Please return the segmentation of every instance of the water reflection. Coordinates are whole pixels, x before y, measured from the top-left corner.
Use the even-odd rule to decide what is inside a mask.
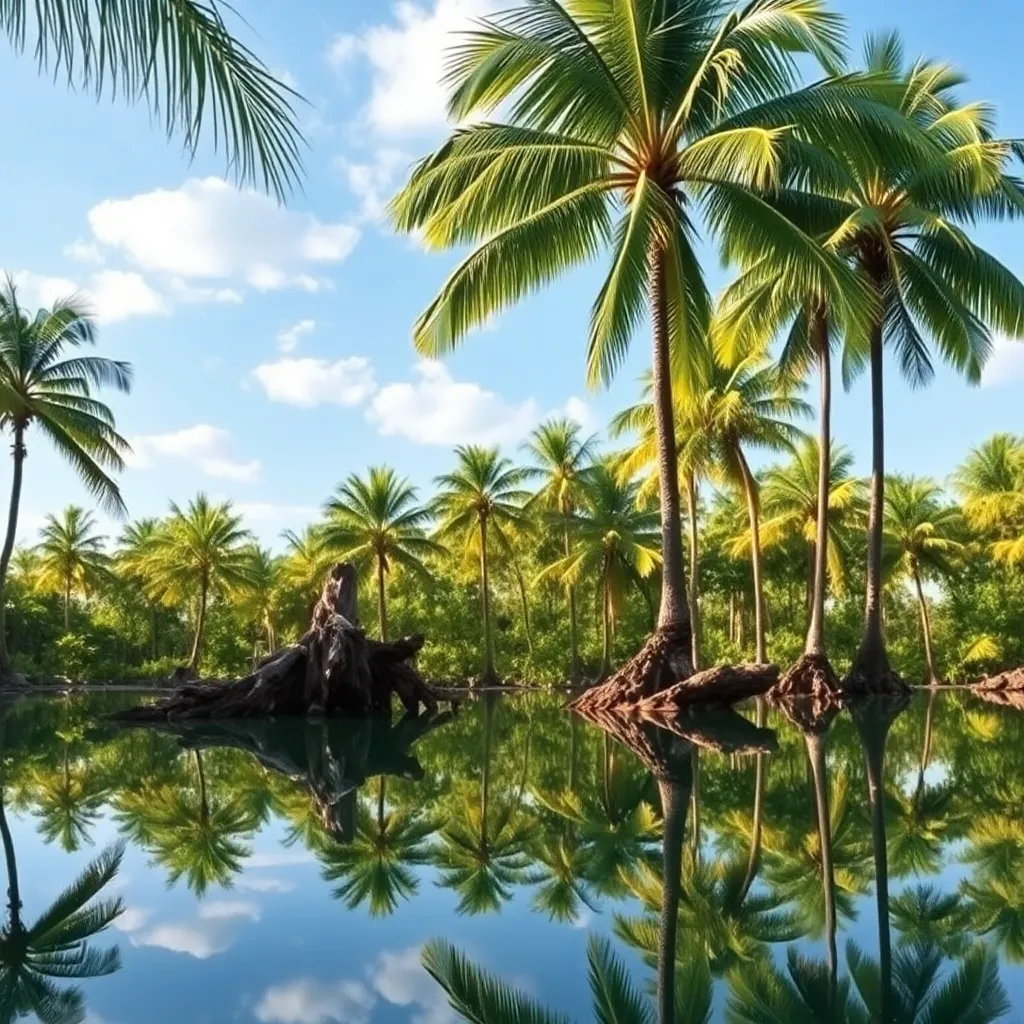
[[[487,698],[451,715],[356,723],[182,723],[162,731],[112,729],[96,700],[28,700],[4,712],[0,823],[10,894],[0,945],[0,1019],[82,1020],[95,998],[108,1021],[135,1019],[119,1009],[138,977],[150,984],[184,952],[192,964],[220,964],[215,984],[232,998],[215,1019],[391,1022],[430,1006],[430,1022],[517,1020],[515,1006],[550,1010],[549,1019],[640,1021],[979,1021],[1024,1017],[1024,989],[1013,965],[1024,963],[1024,830],[1020,818],[1024,715],[959,694],[930,693],[908,704],[869,700],[846,710],[799,705],[704,712],[661,724],[607,716],[590,724],[564,714],[553,697]],[[94,936],[112,922],[126,938],[121,953]],[[302,994],[323,1010],[298,1017],[292,1001]],[[255,943],[267,952],[258,973],[245,965]],[[191,983],[179,971],[169,1008]],[[87,979],[116,970],[124,954],[125,970],[96,984]],[[133,878],[113,879],[126,855]],[[336,964],[362,956],[341,979]],[[341,941],[353,944],[343,957],[328,955]],[[384,976],[400,963],[402,982]],[[532,995],[514,994],[527,977]]]

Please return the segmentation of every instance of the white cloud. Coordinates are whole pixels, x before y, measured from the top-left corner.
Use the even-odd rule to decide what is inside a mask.
[[[271,401],[310,409],[323,404],[346,406],[358,405],[375,392],[376,385],[373,368],[365,357],[345,357],[332,362],[317,358],[286,358],[270,363],[259,364],[252,373]]]
[[[994,387],[1024,380],[1024,343],[1000,336],[993,338],[994,344],[993,353],[984,368],[981,382],[983,387]]]
[[[415,366],[416,381],[389,384],[378,391],[371,401],[367,416],[384,436],[401,436],[419,444],[439,445],[468,444],[499,444],[519,440],[534,426],[540,416],[537,403],[532,399],[512,405],[495,392],[486,390],[476,383],[456,381],[442,364],[431,360],[423,360]]]
[[[295,890],[295,884],[289,881],[271,876],[258,876],[250,878],[241,878],[236,881],[237,888],[259,893],[278,894],[286,894]]]
[[[101,265],[106,261],[99,247],[95,242],[90,242],[82,239],[78,239],[64,247],[63,254],[78,262],[95,265]]]
[[[163,458],[181,460],[196,467],[207,476],[245,483],[259,480],[261,468],[259,460],[240,461],[232,459],[229,454],[231,437],[228,431],[206,424],[196,425],[164,434],[141,435],[129,439],[133,452],[127,461],[135,469],[149,469]]]
[[[168,287],[171,294],[175,299],[183,303],[191,303],[240,304],[243,300],[243,295],[238,289],[229,287],[220,287],[198,286],[190,284],[178,276],[169,280]]]
[[[116,929],[125,933],[130,933],[138,931],[145,927],[152,915],[152,911],[147,908],[129,905],[125,907],[113,924]]]
[[[367,1024],[375,999],[365,986],[356,981],[324,982],[311,978],[301,978],[271,987],[265,992],[254,1011],[256,1018],[265,1024]]]
[[[87,283],[81,284],[68,278],[40,275],[30,271],[18,271],[12,275],[20,293],[20,301],[27,308],[50,307],[57,301],[74,297],[78,297],[100,324],[110,324],[141,315],[165,315],[171,311],[167,300],[155,291],[139,273],[105,269],[92,274]]]
[[[429,131],[446,125],[446,90],[442,84],[446,53],[458,40],[458,34],[472,28],[474,20],[494,9],[493,0],[434,0],[430,3],[399,0],[392,8],[392,21],[374,26],[358,36],[340,35],[332,41],[327,58],[336,67],[341,67],[358,54],[370,64],[372,78],[371,93],[364,115],[376,132],[391,135]]]
[[[367,220],[378,220],[383,217],[387,202],[397,186],[401,174],[410,161],[406,153],[394,148],[383,148],[376,151],[371,163],[357,163],[340,156],[335,162],[337,168],[344,176],[350,190],[360,202],[361,216]]]
[[[252,869],[264,869],[312,863],[316,860],[314,856],[309,850],[281,850],[258,851],[251,854],[245,861],[245,867]]]
[[[316,321],[312,319],[303,319],[280,330],[276,336],[277,347],[281,352],[289,353],[295,350],[303,337],[312,333],[316,327]]]
[[[131,942],[136,946],[163,948],[172,952],[187,954],[197,959],[207,959],[228,949],[234,943],[241,921],[258,921],[260,917],[259,908],[254,904],[243,901],[215,901],[200,907],[196,920],[166,923],[158,925],[147,931],[132,935]]]
[[[580,428],[584,430],[593,430],[597,422],[596,416],[588,404],[582,399],[572,395],[566,402],[560,413],[579,424]]]
[[[198,911],[198,916],[204,920],[223,920],[246,919],[253,921],[259,921],[261,914],[258,906],[250,901],[238,900],[215,900],[201,905]]]
[[[310,214],[290,211],[255,190],[240,190],[219,177],[188,179],[178,190],[159,189],[125,198],[104,200],[89,211],[88,218],[95,240],[144,269],[189,281],[193,280],[245,282],[258,290],[274,290],[290,287],[314,290],[324,286],[309,270],[309,266],[341,262],[353,249],[359,238],[359,228],[343,223],[325,224]]]

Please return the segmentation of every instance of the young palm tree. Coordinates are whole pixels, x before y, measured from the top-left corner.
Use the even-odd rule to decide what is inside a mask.
[[[434,249],[476,244],[415,325],[414,342],[423,355],[442,356],[490,317],[611,245],[612,267],[592,310],[588,364],[590,381],[610,380],[645,312],[653,323],[652,378],[659,458],[664,570],[656,656],[648,659],[647,688],[690,675],[690,632],[683,561],[673,410],[672,359],[684,366],[703,345],[710,314],[710,300],[698,261],[692,211],[699,208],[730,259],[768,255],[802,271],[804,283],[844,305],[843,281],[856,291],[855,277],[758,196],[758,188],[775,184],[782,156],[792,149],[806,150],[842,124],[851,136],[877,106],[860,90],[839,79],[791,94],[799,78],[794,52],[809,53],[830,70],[842,63],[842,23],[817,0],[757,0],[726,14],[719,0],[639,0],[630,3],[576,6],[529,2],[483,22],[453,52],[447,78],[453,121],[470,122],[418,166],[390,209],[398,229],[417,233]],[[508,124],[480,120],[497,109],[509,110]]]
[[[123,577],[135,585],[143,594],[147,603],[150,619],[150,656],[155,660],[158,655],[159,623],[158,618],[162,595],[153,591],[152,562],[160,527],[158,520],[154,518],[144,518],[128,524],[118,539],[118,547],[114,557],[115,567]]]
[[[885,516],[884,520],[889,557],[893,560],[893,571],[910,579],[913,583],[919,607],[929,686],[939,682],[934,657],[929,610],[923,587],[923,577],[930,575],[948,578],[953,572],[951,561],[964,548],[958,536],[962,535],[963,527],[959,508],[942,502],[942,489],[930,479],[895,476],[887,479]]]
[[[541,482],[540,490],[530,504],[540,508],[561,521],[564,556],[568,557],[572,550],[571,520],[579,504],[587,471],[595,456],[596,437],[581,439],[581,427],[576,421],[566,418],[554,418],[543,423],[533,431],[525,447],[534,460],[534,465],[526,468],[524,478]],[[579,669],[576,602],[576,587],[572,584],[566,584],[569,625],[570,657],[570,680],[574,682],[579,679]]]
[[[615,465],[609,459],[595,463],[589,472],[579,508],[572,517],[573,550],[546,568],[541,575],[556,578],[568,586],[577,584],[581,579],[596,578],[599,584],[602,613],[602,648],[601,679],[608,678],[612,669],[612,640],[616,623],[628,589],[653,573],[660,563],[657,532],[658,519],[655,510],[637,505],[637,483],[622,483]]]
[[[231,35],[224,14],[237,14],[229,5],[213,0],[144,0],[140,3],[107,3],[102,0],[15,0],[0,6],[0,31],[19,55],[29,39],[41,72],[55,78],[66,77],[69,86],[100,97],[107,93],[146,104],[169,136],[182,138],[187,151],[194,155],[205,138],[224,151],[228,166],[241,183],[261,184],[281,198],[295,182],[301,169],[301,137],[292,103],[299,95],[278,80],[246,46]]]
[[[491,448],[471,445],[456,447],[455,452],[458,463],[455,471],[435,478],[439,489],[430,509],[438,520],[436,540],[461,539],[467,551],[475,550],[479,557],[484,649],[483,683],[493,683],[496,679],[490,605],[490,587],[489,540],[504,548],[508,547],[507,529],[520,523],[523,513],[523,506],[530,496],[521,488],[525,473],[500,454],[497,447]]]
[[[323,543],[343,560],[352,560],[372,566],[377,586],[378,625],[380,638],[385,641],[387,632],[386,597],[386,579],[394,565],[412,571],[424,581],[429,581],[432,575],[422,559],[443,552],[441,546],[427,537],[425,528],[431,518],[431,511],[417,502],[416,488],[400,477],[389,466],[371,467],[366,478],[353,474],[339,487],[337,495],[325,505],[325,521],[320,532]]]
[[[1010,434],[996,434],[974,449],[953,475],[953,483],[962,498],[964,514],[971,526],[992,544],[992,553],[996,560],[1014,566],[1024,562],[1024,439]]]
[[[36,578],[37,589],[62,595],[65,631],[69,629],[71,599],[78,593],[88,593],[109,570],[109,560],[104,551],[106,538],[95,532],[95,521],[92,514],[76,506],[67,506],[60,519],[49,514],[40,532],[41,541],[37,548],[40,556]]]
[[[194,639],[189,664],[190,671],[197,674],[201,660],[208,603],[211,593],[243,591],[251,582],[252,572],[248,546],[250,535],[242,525],[242,518],[233,512],[230,501],[215,505],[202,492],[183,509],[171,502],[171,515],[159,532],[152,564],[154,582],[176,603],[198,599]]]
[[[124,506],[117,486],[107,471],[121,471],[128,444],[115,430],[112,411],[93,397],[93,390],[107,385],[125,393],[130,390],[132,376],[129,364],[70,351],[95,343],[95,324],[81,303],[71,298],[30,316],[20,307],[15,286],[9,277],[0,290],[0,430],[9,431],[12,438],[13,466],[10,503],[6,533],[0,561],[0,678],[12,675],[6,642],[4,590],[17,531],[27,433],[33,424],[74,468],[88,489],[108,512],[124,514]]]

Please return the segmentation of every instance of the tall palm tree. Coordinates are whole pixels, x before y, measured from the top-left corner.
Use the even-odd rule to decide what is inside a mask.
[[[810,238],[756,195],[759,187],[775,185],[781,156],[851,124],[862,124],[873,102],[841,80],[791,94],[799,79],[794,52],[806,52],[830,70],[842,64],[842,23],[817,0],[756,0],[727,14],[718,0],[643,1],[576,8],[548,2],[524,4],[480,23],[452,53],[447,80],[452,120],[469,123],[417,166],[390,209],[398,229],[418,233],[432,249],[475,244],[415,325],[414,342],[423,355],[442,356],[493,315],[610,245],[613,263],[592,310],[587,373],[592,383],[607,382],[619,366],[645,312],[653,324],[652,380],[658,444],[664,566],[657,650],[651,684],[688,675],[691,642],[683,560],[673,403],[672,361],[685,365],[704,344],[711,305],[697,255],[692,212],[699,208],[730,259],[772,254],[780,263],[801,267],[807,283],[845,303],[839,282],[854,280],[849,269],[816,248]],[[509,112],[507,124],[480,120],[498,109]]]
[[[628,589],[653,573],[660,563],[657,533],[657,513],[652,509],[637,506],[637,483],[622,483],[613,462],[607,459],[595,463],[588,474],[580,505],[572,518],[573,550],[547,567],[541,575],[557,578],[566,585],[576,585],[581,579],[596,578],[599,584],[602,613],[602,650],[601,677],[606,678],[612,671],[612,641],[615,625]]]
[[[259,184],[281,198],[296,181],[301,169],[301,137],[293,104],[299,95],[276,78],[247,46],[233,37],[224,14],[237,15],[230,5],[213,0],[149,0],[111,5],[100,0],[43,0],[37,3],[15,0],[0,7],[0,31],[19,55],[29,39],[41,72],[99,98],[107,93],[147,105],[169,137],[179,137],[192,156],[205,139],[224,152],[228,168],[242,184]]]
[[[923,478],[897,476],[888,478],[885,502],[885,535],[893,570],[911,580],[914,586],[919,609],[929,686],[939,681],[934,658],[930,617],[922,579],[927,576],[949,577],[954,570],[952,561],[964,546],[957,536],[962,535],[962,522],[959,508],[943,502],[941,488],[933,481]]]
[[[540,482],[540,487],[531,504],[558,518],[561,523],[564,556],[568,557],[572,551],[572,517],[580,502],[587,471],[595,456],[596,437],[581,438],[581,427],[575,420],[564,417],[550,419],[535,428],[524,446],[535,463],[525,469],[524,479]],[[580,671],[577,628],[576,587],[568,582],[566,589],[569,624],[570,662],[570,681],[578,681]]]
[[[247,545],[251,536],[243,526],[241,516],[233,512],[230,502],[214,504],[201,492],[184,510],[172,502],[170,516],[159,532],[152,565],[154,582],[173,600],[181,602],[197,599],[194,640],[188,667],[194,673],[198,672],[201,660],[208,603],[211,593],[243,591],[252,579],[251,564]]]
[[[516,525],[522,518],[524,505],[529,496],[522,488],[525,473],[500,454],[499,448],[470,445],[456,447],[457,468],[436,478],[439,489],[430,509],[438,520],[436,535],[438,541],[461,539],[467,552],[475,552],[479,558],[484,650],[483,683],[496,681],[490,602],[490,578],[489,545],[490,540],[504,548],[508,547],[507,529]]]
[[[95,520],[92,514],[76,506],[67,506],[59,519],[49,514],[40,532],[41,541],[38,547],[40,558],[35,582],[38,589],[62,595],[65,631],[69,628],[71,599],[78,593],[88,593],[108,571],[109,560],[105,553],[105,537],[95,532]]]
[[[4,589],[17,532],[27,432],[34,425],[50,441],[107,511],[122,515],[125,509],[118,487],[107,471],[121,471],[128,444],[115,430],[113,412],[93,397],[94,390],[108,385],[128,393],[133,375],[129,364],[73,351],[95,343],[95,322],[78,299],[66,299],[31,316],[21,308],[13,281],[8,277],[0,291],[0,429],[12,435],[13,468],[9,511],[4,543],[0,559],[0,678],[12,675],[6,642]]]
[[[152,562],[159,530],[159,521],[155,518],[144,518],[127,524],[118,539],[118,546],[115,555],[115,566],[121,575],[133,583],[143,594],[147,603],[150,619],[150,656],[155,660],[158,655],[159,626],[158,617],[162,595],[154,591],[153,583]]]
[[[325,520],[321,532],[323,542],[343,558],[371,564],[376,579],[379,635],[384,641],[387,631],[386,598],[386,579],[394,565],[412,571],[422,580],[429,581],[431,574],[424,562],[424,557],[441,553],[443,549],[426,535],[426,527],[431,518],[431,511],[417,502],[417,491],[408,481],[399,477],[389,466],[370,467],[366,478],[353,474],[340,486],[336,495],[325,506]]]

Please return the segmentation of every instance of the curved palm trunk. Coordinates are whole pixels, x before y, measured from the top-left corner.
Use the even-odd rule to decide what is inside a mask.
[[[481,775],[481,800],[480,807],[482,842],[487,843],[488,834],[489,789],[491,758],[493,718],[496,707],[493,700],[494,694],[485,695],[483,747],[483,759]]]
[[[576,594],[574,585],[570,584],[566,587],[569,623],[570,657],[570,682],[574,683],[578,681],[580,676],[580,663],[578,649]],[[567,558],[572,554],[570,531],[567,525],[564,531],[564,553]]]
[[[868,527],[867,568],[864,633],[854,663],[854,672],[875,687],[888,679],[891,674],[884,641],[882,617],[881,574],[883,527],[885,462],[884,455],[884,396],[882,327],[880,322],[872,332],[870,352],[872,417],[872,465]]]
[[[683,556],[677,457],[670,362],[668,312],[665,288],[664,258],[662,250],[656,247],[653,254],[651,273],[651,293],[653,324],[652,394],[658,455],[662,544],[662,590],[658,624],[660,629],[682,630],[686,635],[692,630],[686,598],[686,577]],[[687,646],[692,646],[692,639],[687,635]]]
[[[385,822],[386,800],[386,785],[387,775],[381,775],[378,780],[379,784],[377,807],[377,817],[378,835],[383,837]]]
[[[760,752],[756,757],[754,805],[753,809],[752,834],[747,869],[740,896],[740,904],[745,900],[756,877],[759,868],[762,843],[764,794],[766,775],[766,755]],[[767,713],[767,706],[764,697],[757,697],[756,702],[756,723],[759,728],[765,728]]]
[[[6,639],[6,581],[16,538],[23,476],[23,467],[26,451],[24,443],[24,426],[15,426],[12,448],[13,468],[8,520],[6,533],[0,561],[0,678],[12,675],[12,667]]]
[[[487,548],[487,523],[486,518],[480,518],[480,564],[484,637],[484,668],[482,681],[486,683],[493,682],[496,677],[494,662],[494,653],[491,626],[489,582],[489,566]]]
[[[692,822],[691,839],[692,849],[695,861],[699,861],[701,848],[701,777],[700,770],[699,747],[693,746],[690,753],[692,781],[691,794],[691,814]]]
[[[378,554],[377,561],[377,577],[378,621],[379,635],[382,642],[386,642],[387,634],[386,593],[385,570],[384,559]]]
[[[760,540],[759,505],[757,483],[751,471],[741,448],[737,445],[736,454],[747,503],[752,545],[751,557],[752,561],[755,610],[755,639],[756,643],[755,660],[759,665],[767,663],[762,568],[762,557]]]
[[[533,637],[527,589],[523,575],[517,562],[513,560],[513,571],[516,581],[529,656],[532,658],[534,653]]]
[[[602,650],[601,679],[607,678],[611,674],[612,668],[612,638],[611,601],[609,581],[609,568],[606,564],[602,577]]]
[[[209,809],[206,778],[201,751],[197,749],[194,752],[199,784],[200,800],[200,820],[205,825],[209,817]]]
[[[63,599],[63,612],[64,630],[66,634],[69,631],[70,625],[70,612],[72,583],[71,578],[69,575],[65,580]]]
[[[0,788],[0,837],[3,845],[8,881],[8,909],[12,931],[19,930],[21,926],[20,913],[22,905],[16,856],[12,837],[6,815],[4,804],[4,793]]]
[[[836,937],[836,896],[832,844],[831,819],[825,750],[826,738],[824,733],[805,733],[804,737],[808,759],[811,767],[815,798],[815,807],[819,833],[822,867],[830,1009],[834,1003],[837,980],[838,964]]]
[[[927,682],[929,686],[934,686],[938,681],[933,651],[930,616],[919,570],[915,564],[913,571],[913,578],[919,606],[925,652],[927,675]]]
[[[201,660],[208,598],[209,582],[208,576],[204,573],[201,579],[199,605],[197,615],[196,631],[191,655],[189,663],[189,668],[193,674],[198,674],[199,667]]]
[[[813,584],[811,599],[811,614],[805,648],[806,654],[821,655],[825,654],[825,603],[827,583],[828,522],[830,497],[829,488],[831,469],[831,371],[827,327],[822,319],[816,341],[819,363],[820,389],[819,450],[816,538],[814,547]]]
[[[702,628],[699,601],[699,546],[698,523],[698,496],[696,478],[692,472],[687,472],[686,477],[687,503],[689,534],[689,549],[690,573],[688,583],[688,600],[692,631],[692,656],[693,668],[695,672],[700,670],[702,659],[701,652]]]
[[[937,690],[932,688],[929,693],[924,728],[924,732],[914,799],[916,805],[920,798],[925,786],[925,775],[930,763],[933,742],[934,714],[937,695]]]
[[[675,984],[678,911],[681,894],[682,853],[684,841],[687,808],[689,803],[692,778],[688,772],[680,779],[658,779],[663,816],[663,884],[659,934],[657,1002],[659,1024],[672,1024],[675,1020]]]

